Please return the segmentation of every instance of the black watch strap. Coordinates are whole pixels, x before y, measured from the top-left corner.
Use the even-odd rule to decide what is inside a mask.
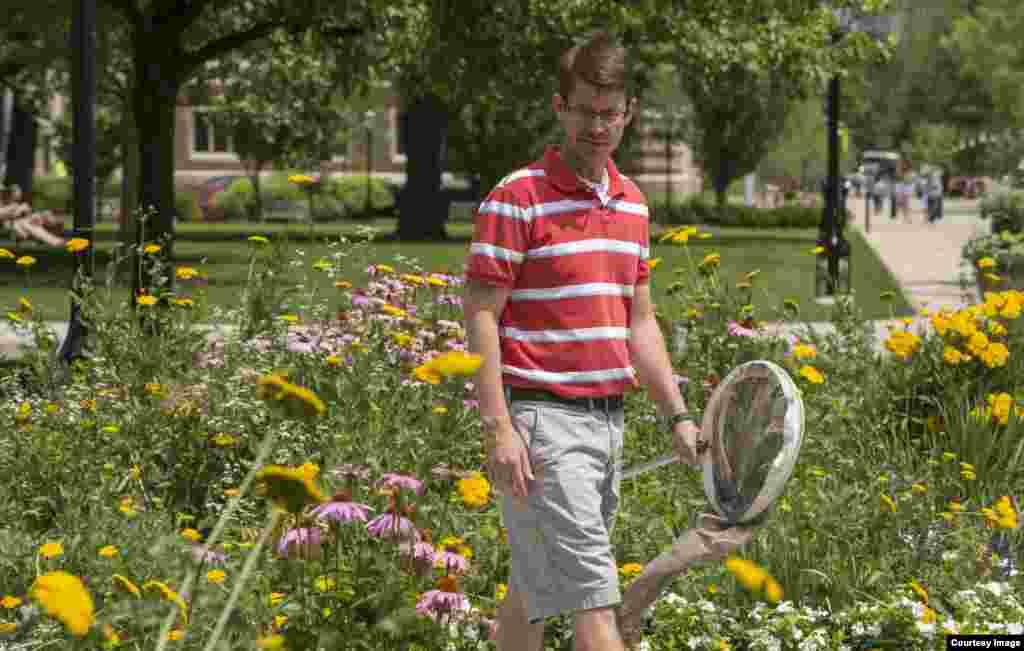
[[[689,420],[697,424],[697,420],[693,414],[689,412],[680,412],[668,418],[667,423],[670,430],[675,428],[675,426],[682,422]]]

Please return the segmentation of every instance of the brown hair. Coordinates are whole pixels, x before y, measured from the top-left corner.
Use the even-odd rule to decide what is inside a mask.
[[[630,89],[626,50],[618,40],[606,31],[598,31],[591,34],[584,43],[573,46],[560,57],[558,67],[560,95],[567,101],[578,79],[605,91],[624,91],[628,94]]]

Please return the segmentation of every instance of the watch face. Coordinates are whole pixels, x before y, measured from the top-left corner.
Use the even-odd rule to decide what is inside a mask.
[[[803,408],[798,389],[783,369],[769,362],[757,361],[742,365],[727,377],[713,395],[705,412],[702,433],[709,446],[709,452],[704,458],[704,480],[706,497],[717,512],[731,522],[743,522],[756,517],[766,510],[782,492],[795,464],[802,440]]]

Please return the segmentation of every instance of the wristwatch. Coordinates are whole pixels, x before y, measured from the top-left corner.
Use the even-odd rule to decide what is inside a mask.
[[[667,429],[672,430],[680,423],[688,420],[693,422],[696,426],[698,422],[694,415],[688,411],[675,414],[667,419]]]

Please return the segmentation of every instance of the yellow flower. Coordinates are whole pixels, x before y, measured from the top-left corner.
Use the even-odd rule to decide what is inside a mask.
[[[260,244],[260,245],[269,243],[269,239],[263,236],[257,235],[252,235],[247,238],[248,241],[256,244]]]
[[[964,355],[956,348],[949,346],[945,346],[943,354],[943,358],[945,362],[951,365],[958,365],[968,357]]]
[[[479,355],[455,351],[447,353],[443,353],[434,357],[424,364],[416,368],[413,372],[417,379],[433,384],[439,384],[443,378],[454,376],[471,376],[478,371],[482,363],[482,357]]]
[[[172,603],[177,606],[181,620],[187,622],[187,618],[188,608],[186,603],[179,593],[173,590],[163,582],[152,580],[147,582],[142,586],[142,591],[148,594],[155,594],[164,600]]]
[[[78,637],[84,636],[94,624],[94,606],[91,596],[79,578],[63,571],[53,571],[38,577],[30,588],[30,594],[33,600],[50,616],[61,621],[72,634]]]
[[[727,641],[723,639],[719,639],[716,649],[716,651],[732,651],[732,647]]]
[[[261,649],[265,649],[269,651],[281,651],[286,649],[285,640],[284,636],[277,634],[276,634],[258,639],[256,643],[257,647]]]
[[[297,414],[309,418],[320,416],[326,411],[326,406],[321,399],[308,389],[288,382],[283,376],[275,374],[261,376],[257,381],[257,396],[265,400],[280,404],[289,414]]]
[[[978,356],[985,365],[990,368],[1002,367],[1006,365],[1009,354],[1008,348],[1003,343],[995,342],[988,345]]]
[[[996,265],[996,261],[991,257],[984,257],[979,259],[977,263],[977,267],[982,270],[994,268]]]
[[[390,316],[401,318],[407,316],[406,311],[394,306],[389,304],[385,304],[381,306],[381,311]]]
[[[17,630],[17,624],[13,622],[0,622],[0,634],[4,634],[4,635],[12,633]]]
[[[931,624],[935,622],[937,618],[936,612],[931,608],[926,606],[923,611],[921,618],[921,622],[924,624]]]
[[[721,257],[719,253],[715,252],[708,254],[704,257],[699,265],[701,267],[716,267],[720,265]]]
[[[966,470],[962,470],[960,474],[962,479],[968,481],[972,481],[976,479],[976,474],[972,471]]]
[[[0,606],[6,609],[12,609],[16,608],[21,605],[22,601],[20,598],[10,595],[5,595],[0,601]]]
[[[913,580],[909,581],[909,585],[913,591],[914,591],[924,604],[927,604],[929,600],[928,594],[924,587],[917,582]]]
[[[792,352],[794,357],[799,360],[812,359],[816,359],[816,350],[815,346],[808,344],[798,344],[793,347]]]
[[[144,253],[151,254],[155,254],[161,251],[162,247],[157,244],[146,244],[143,249]]]
[[[297,174],[288,176],[288,181],[296,184],[302,186],[308,186],[312,185],[316,183],[316,179],[311,176],[303,174]]]
[[[1009,496],[1002,496],[996,503],[994,508],[997,514],[996,526],[1002,529],[1012,530],[1017,529],[1019,525],[1018,514],[1014,508]]]
[[[190,298],[185,297],[183,298],[178,298],[174,300],[175,304],[181,307],[191,307],[195,305],[194,300]]]
[[[15,261],[18,266],[26,267],[26,268],[30,267],[36,263],[36,260],[33,256],[24,256],[20,257]]]
[[[98,550],[98,554],[103,557],[108,558],[112,557],[118,554],[118,548],[112,545],[106,545]]]
[[[403,274],[400,276],[400,280],[406,283],[416,286],[421,286],[427,281],[421,276],[413,274]]]
[[[707,587],[707,592],[710,594],[716,594],[718,593],[718,589],[717,585],[713,584],[709,584]]]
[[[627,563],[619,567],[619,574],[627,581],[636,577],[639,576],[643,569],[643,566],[637,563]]]
[[[114,588],[120,592],[137,597],[142,594],[137,585],[134,583],[127,577],[120,574],[111,575],[111,580],[114,584]]]
[[[448,408],[443,405],[435,405],[432,409],[432,413],[439,415],[443,415],[448,413]]]
[[[450,283],[443,278],[435,276],[429,276],[427,280],[428,285],[435,287],[441,288],[448,287]]]
[[[279,320],[289,323],[296,323],[300,321],[299,316],[294,314],[282,314],[278,316]]]
[[[380,265],[376,265],[376,270],[381,273],[394,273],[395,269],[388,265],[382,264],[378,264]]]
[[[988,330],[991,335],[996,337],[1003,336],[1008,334],[1006,327],[1001,323],[997,321],[991,321],[988,325]]]
[[[661,256],[657,258],[649,259],[647,262],[648,268],[652,270],[654,269],[661,263],[662,259]]]
[[[15,259],[16,255],[8,249],[4,248],[0,248],[0,259]]]
[[[943,452],[942,456],[944,461],[953,461],[955,460],[957,456],[955,453],[950,452],[946,451],[948,452]]]
[[[195,269],[191,267],[177,267],[175,272],[178,279],[187,280],[193,279],[199,275],[199,272]]]
[[[825,252],[825,247],[821,246],[816,246],[809,252],[814,255],[819,255]]]
[[[285,593],[276,592],[272,592],[269,597],[270,605],[274,606],[278,605],[283,602],[284,598],[286,597]]]
[[[221,584],[225,581],[226,577],[226,573],[222,570],[211,570],[207,572],[206,577],[207,581],[214,584]]]
[[[166,638],[170,641],[179,641],[184,638],[185,634],[184,630],[178,629],[174,629],[169,631]]]
[[[884,493],[880,495],[880,507],[883,512],[888,510],[892,513],[897,513],[897,506],[893,499],[889,496]]]
[[[486,505],[489,500],[491,488],[490,484],[486,478],[479,472],[475,472],[471,477],[459,480],[456,485],[464,504],[469,507],[474,508],[480,508]]]
[[[143,294],[145,295],[140,295],[137,299],[137,304],[144,306],[151,306],[155,305],[158,301],[157,297],[147,294]]]
[[[219,433],[211,438],[211,442],[220,447],[229,447],[238,443],[239,439],[231,434],[223,433]]]
[[[27,298],[21,297],[18,302],[19,304],[19,311],[25,313],[30,313],[33,311],[33,307],[31,303]]]
[[[750,561],[730,556],[725,562],[726,569],[748,590],[756,594],[763,592],[768,600],[774,602],[780,601],[782,597],[782,589],[778,582],[763,569]]]
[[[223,490],[223,494],[227,497],[235,497],[241,494],[239,489],[235,488],[229,488]]]
[[[200,532],[193,528],[187,528],[181,531],[181,536],[186,539],[194,542],[198,542],[201,538]]]
[[[82,251],[89,247],[90,243],[89,239],[79,238],[72,238],[65,244],[66,250],[70,253],[77,253]]]
[[[40,547],[38,554],[45,558],[52,558],[63,555],[64,551],[62,544],[58,542],[48,542]]]
[[[905,331],[897,331],[892,333],[885,342],[886,348],[900,358],[904,360],[908,360],[912,354],[918,350],[921,344],[921,339],[912,333]]]
[[[825,381],[823,374],[815,368],[811,366],[803,366],[799,372],[801,376],[813,384],[823,384]]]
[[[299,513],[309,504],[322,503],[326,499],[314,483],[314,478],[300,468],[295,468],[276,465],[267,465],[256,474],[257,494],[268,499],[276,508],[294,513]]]
[[[342,280],[334,282],[334,287],[340,289],[349,289],[352,287],[352,283],[347,281]]]

